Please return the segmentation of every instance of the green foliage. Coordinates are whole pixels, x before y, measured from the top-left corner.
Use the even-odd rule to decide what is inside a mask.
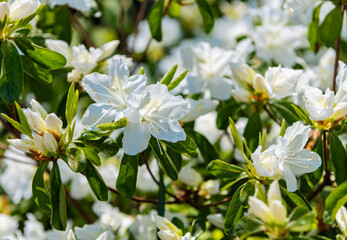
[[[44,178],[44,174],[48,166],[48,163],[42,163],[37,169],[33,179],[32,186],[32,191],[35,203],[39,206],[39,207],[46,215],[50,217],[51,215],[51,207],[50,194],[48,189],[46,188]]]
[[[326,17],[319,27],[319,31],[320,39],[324,42],[335,41],[340,35],[342,28],[342,21],[343,19],[340,6],[336,6]]]
[[[244,185],[241,185],[234,194],[231,202],[230,203],[228,210],[226,214],[224,225],[224,230],[225,234],[230,235],[231,235],[233,231],[236,224],[240,218],[242,213],[243,207],[241,202],[240,199],[241,190]]]
[[[246,239],[247,237],[256,233],[264,232],[266,229],[263,223],[260,221],[256,219],[246,216],[244,216],[238,221],[235,227],[235,231],[240,240]]]
[[[347,182],[344,182],[331,191],[331,192],[328,196],[325,201],[325,209],[327,213],[324,219],[325,223],[332,224],[335,219],[337,211],[338,211],[340,207],[341,207],[347,203]]]
[[[239,102],[236,102],[232,97],[230,100],[221,102],[220,103],[217,108],[217,115],[216,124],[217,128],[222,130],[226,130],[229,125],[229,117],[233,114],[237,113],[240,108],[243,105]]]
[[[287,195],[292,203],[296,206],[305,208],[309,210],[312,210],[312,208],[308,201],[306,199],[302,194],[302,193],[297,190],[298,191],[293,192],[289,192],[285,187],[281,186],[281,190]]]
[[[122,158],[119,173],[117,180],[116,185],[117,190],[121,193],[121,195],[128,199],[132,198],[135,193],[136,189],[137,176],[138,170],[138,155],[132,156],[124,154]]]
[[[200,218],[194,220],[192,226],[193,224],[192,229],[192,235],[194,238],[198,238],[200,235],[206,231],[206,227],[205,220]]]
[[[323,176],[324,164],[322,163],[320,167],[314,172],[305,174],[306,179],[308,184],[311,188],[314,188],[319,182]],[[319,137],[316,141],[312,149],[312,151],[316,152],[321,158],[323,162],[324,157],[323,150],[323,143],[322,138],[320,135]]]
[[[97,199],[101,201],[107,201],[108,199],[108,188],[105,183],[99,172],[97,170],[89,160],[87,160],[86,163],[85,170],[84,168],[84,173],[88,181],[89,185]]]
[[[230,164],[220,160],[214,160],[208,165],[208,169],[211,174],[218,178],[224,178],[235,179],[241,176],[241,174],[245,172],[244,169],[232,164]]]
[[[256,112],[250,116],[244,131],[243,137],[247,140],[248,144],[248,146],[251,152],[254,152],[258,145],[259,134],[260,133],[262,132],[262,127],[259,112]]]
[[[27,57],[23,55],[22,54],[21,58],[23,65],[23,70],[25,74],[34,79],[43,83],[47,84],[51,83],[53,79],[52,75],[48,70],[36,63],[32,61]]]
[[[7,103],[12,104],[20,99],[23,87],[23,65],[19,54],[15,45],[10,41],[6,41],[1,44],[1,53],[2,61],[1,65],[0,86],[0,95],[3,100]]]
[[[190,158],[196,158],[198,157],[197,146],[193,139],[189,136],[187,136],[185,141],[179,141],[175,143],[174,143],[166,141],[161,141],[163,142],[170,148],[178,153]]]
[[[161,25],[163,12],[164,4],[164,0],[158,0],[153,6],[148,16],[148,21],[150,29],[151,34],[154,39],[160,42],[162,39],[162,32]]]
[[[52,208],[51,216],[52,226],[57,230],[64,231],[67,225],[66,205],[65,190],[64,186],[61,181],[61,177],[59,167],[57,163],[58,162],[54,162],[53,167],[51,171],[50,178],[51,202],[51,210]]]
[[[288,228],[290,228],[290,231],[297,232],[303,232],[311,230],[315,225],[317,221],[315,218],[315,214],[314,211],[311,211],[304,207],[298,207],[293,210],[289,217],[289,221]]]
[[[187,70],[182,73],[176,78],[168,85],[168,90],[170,91],[174,89],[179,85],[181,81],[183,81],[187,74],[189,70]]]
[[[177,64],[173,66],[172,66],[170,70],[164,75],[160,81],[161,84],[164,84],[168,86],[173,79],[174,76],[177,70],[178,65]]]
[[[112,131],[112,132],[118,129],[126,127],[127,124],[129,123],[127,119],[125,117],[115,122],[113,122],[101,124],[97,126],[100,130],[105,131]]]
[[[75,90],[74,84],[73,82],[70,86],[67,97],[65,114],[68,125],[70,125],[74,117],[76,116],[78,108],[79,92],[77,89]]]
[[[337,184],[341,184],[347,180],[347,157],[346,150],[344,146],[341,141],[335,133],[331,132],[329,133],[330,151],[330,158],[332,161],[334,168],[334,172]]]
[[[210,7],[207,1],[205,0],[196,0],[196,2],[199,8],[199,10],[203,20],[203,28],[206,33],[210,33],[212,31],[214,24],[214,17]]]
[[[87,163],[87,159],[84,152],[79,148],[72,144],[66,149],[66,151],[65,152],[61,154],[61,156],[63,159],[65,161],[72,171],[77,172],[82,172],[85,168]]]

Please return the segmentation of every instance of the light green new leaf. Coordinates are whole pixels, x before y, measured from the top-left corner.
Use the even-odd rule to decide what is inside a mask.
[[[239,134],[237,130],[236,126],[234,122],[231,118],[229,118],[229,122],[231,130],[232,135],[236,148],[242,153],[244,152],[243,145]]]
[[[186,76],[189,70],[187,70],[182,73],[168,85],[168,90],[170,91],[177,87],[180,83]]]
[[[122,158],[119,173],[117,180],[116,185],[117,190],[121,193],[121,195],[128,199],[130,199],[135,194],[136,188],[138,169],[138,155],[132,156],[124,154]]]
[[[125,126],[129,123],[127,119],[125,117],[121,119],[116,122],[105,123],[103,124],[97,125],[98,128],[103,131],[112,131],[122,128],[127,127]]]
[[[172,67],[171,68],[162,78],[160,81],[161,84],[164,84],[168,86],[172,80],[174,76],[175,72],[176,73],[178,65],[177,64]]]

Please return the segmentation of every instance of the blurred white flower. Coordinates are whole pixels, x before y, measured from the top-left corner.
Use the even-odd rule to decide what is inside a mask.
[[[279,179],[284,178],[287,184],[287,189],[292,192],[297,190],[297,181],[295,176],[315,171],[321,164],[321,159],[319,155],[304,148],[309,138],[311,129],[307,126],[305,126],[298,121],[291,126],[287,128],[284,136],[277,139],[278,143],[270,146],[269,148],[262,152],[261,153],[262,146],[259,146],[252,155],[253,164],[258,174],[262,176],[270,177],[274,179]]]
[[[38,221],[36,219],[34,215],[30,213],[27,214],[27,219],[24,223],[24,239],[27,240],[31,240],[44,239],[45,233],[43,225]]]
[[[136,185],[139,190],[145,192],[154,192],[158,191],[158,186],[154,181],[149,173],[145,164],[143,164],[143,165],[139,167],[137,179],[137,183]],[[158,163],[154,158],[149,164],[149,166],[153,174],[156,178],[157,180],[159,177],[159,168]]]
[[[16,232],[18,227],[18,223],[13,217],[0,213],[0,239],[3,239],[14,238]]]
[[[0,19],[1,21],[6,17],[4,16],[8,16],[10,12],[10,10],[8,4],[5,2],[1,2],[0,5]]]
[[[220,193],[219,188],[220,184],[218,180],[209,180],[205,182],[204,181],[202,185],[201,186],[201,191],[205,191],[207,194],[212,195],[216,195]]]
[[[75,234],[77,239],[90,240],[113,240],[115,239],[115,235],[113,234],[112,229],[105,229],[99,224],[95,223],[91,225],[85,225],[81,228],[79,227],[75,227],[74,230]]]
[[[155,221],[155,222],[160,231],[158,233],[159,238],[163,240],[180,240],[180,239],[182,235],[182,230],[179,229],[167,219],[156,214],[154,215]]]
[[[203,180],[203,179],[200,173],[195,170],[189,166],[184,166],[186,167],[181,168],[178,175],[179,179],[185,184],[192,187],[198,187]]]
[[[38,8],[41,4],[39,0],[16,0],[10,5],[9,12],[9,16],[8,16],[11,21],[17,21],[21,19],[25,18],[35,13]]]
[[[4,157],[3,161],[5,166],[5,169],[0,176],[0,183],[2,187],[5,192],[16,205],[23,199],[27,199],[31,198],[32,194],[32,180],[34,176],[36,170],[35,161],[28,157],[22,152],[17,150],[10,146],[10,148],[4,153]]]
[[[218,101],[216,100],[205,99],[195,100],[187,98],[186,100],[188,100],[189,104],[189,108],[188,112],[181,120],[181,122],[188,122],[193,121],[199,117],[209,112],[214,111],[218,104]]]
[[[76,239],[72,230],[72,225],[73,225],[71,221],[68,221],[67,226],[65,231],[59,231],[54,229],[46,231],[45,238],[43,239],[54,240],[76,240]]]
[[[97,6],[95,1],[93,0],[76,0],[70,1],[72,0],[46,0],[49,4],[52,9],[55,5],[67,5],[71,8],[82,11],[89,11]]]
[[[216,213],[218,214],[211,214],[207,216],[207,220],[213,225],[221,229],[224,229],[224,219],[222,214],[220,213]]]
[[[337,222],[340,229],[344,236],[347,236],[347,211],[345,207],[343,206],[337,211],[336,216],[336,222]]]

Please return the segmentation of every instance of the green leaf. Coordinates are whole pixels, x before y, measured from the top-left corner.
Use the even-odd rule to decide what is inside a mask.
[[[343,17],[341,12],[341,8],[340,6],[336,6],[326,17],[319,27],[319,29],[320,39],[325,42],[334,41],[339,37],[342,29],[342,23]]]
[[[178,229],[182,230],[182,231],[184,235],[184,231],[183,231],[185,227],[184,224],[184,223],[181,219],[177,217],[173,217],[171,221]]]
[[[242,153],[244,152],[243,145],[239,134],[237,130],[236,126],[234,122],[230,117],[229,120],[232,135],[236,148]]]
[[[116,185],[117,190],[121,193],[121,195],[128,199],[132,198],[135,193],[136,189],[137,178],[138,170],[138,155],[132,156],[124,154],[122,158],[119,173],[117,180]]]
[[[172,66],[170,70],[164,75],[160,81],[161,84],[164,84],[168,86],[172,80],[177,70],[178,65],[177,64],[173,66]]]
[[[217,128],[222,130],[226,130],[229,125],[229,117],[233,114],[237,114],[238,111],[242,105],[241,103],[237,102],[233,99],[231,99],[226,102],[220,102],[220,103],[216,110],[217,110],[217,115],[216,124]]]
[[[196,0],[200,13],[202,17],[203,23],[203,28],[206,33],[210,33],[212,31],[214,24],[214,17],[213,15],[210,7],[206,0]]]
[[[312,50],[316,53],[318,52],[319,48],[320,41],[319,36],[319,14],[322,3],[315,8],[312,14],[312,20],[308,27],[307,37],[310,45],[311,50]]]
[[[24,126],[23,126],[18,122],[14,120],[5,114],[4,113],[0,114],[14,127],[19,131],[24,134],[28,136],[31,136],[32,130],[31,132],[31,128],[29,132]]]
[[[303,207],[296,207],[290,215],[289,218],[290,223],[288,224],[288,228],[290,228],[290,231],[297,232],[303,232],[311,230],[314,226],[316,224],[315,213],[314,211],[309,211],[307,208]]]
[[[284,118],[281,125],[280,135],[282,138],[285,134],[286,129],[285,125],[285,121]]]
[[[344,146],[337,135],[335,133],[331,132],[329,133],[330,151],[330,158],[332,161],[334,168],[334,172],[336,181],[338,185],[346,181],[347,179],[347,156],[346,151]]]
[[[45,68],[50,70],[57,69],[64,67],[66,63],[66,60],[64,56],[58,53],[45,48],[39,46],[33,43],[29,40],[25,38],[19,37],[18,37],[14,39],[14,40],[17,46],[24,54],[25,55],[33,61]]]
[[[137,74],[142,75],[144,75],[144,69],[142,66],[137,73]]]
[[[64,231],[67,225],[66,205],[65,190],[64,186],[61,181],[60,171],[57,162],[54,162],[53,165],[50,176],[50,183],[51,197],[52,213],[51,211],[52,226],[57,230]]]
[[[259,113],[258,111],[256,112],[250,116],[244,131],[243,137],[247,140],[248,144],[248,146],[251,152],[254,152],[257,147],[260,143],[258,141],[259,137],[259,133],[263,132],[262,131],[262,127]]]
[[[167,148],[166,151],[167,154],[170,159],[171,159],[175,166],[178,172],[181,168],[182,164],[182,155],[179,153],[170,148]]]
[[[115,140],[111,139],[113,138],[107,137],[110,135],[111,131],[103,131],[99,130],[95,131],[84,130],[78,139],[79,140],[83,142],[85,144],[91,147],[94,147],[108,156],[113,156],[119,151],[119,147]]]
[[[16,102],[15,101],[16,111],[17,109],[17,114],[18,114],[21,125],[26,129],[29,134],[27,135],[31,136],[32,131],[27,119],[22,109],[18,103]]]
[[[163,12],[164,4],[164,0],[158,0],[153,6],[148,16],[148,21],[151,34],[153,38],[159,42],[162,40],[162,33],[161,24]]]
[[[280,120],[280,121],[284,120],[289,124],[287,125],[291,125],[297,121],[300,120],[297,115],[295,110],[292,105],[293,103],[285,101],[277,101],[270,105],[269,104],[272,113],[276,116],[276,118]]]
[[[186,76],[189,70],[187,70],[182,73],[168,85],[168,91],[170,91],[177,87],[180,83]]]
[[[256,191],[256,186],[257,180],[253,179],[250,179],[245,183],[240,192],[240,202],[244,204],[244,205],[247,204],[248,199],[250,196],[254,196]]]
[[[71,35],[72,27],[71,18],[69,13],[69,9],[66,7],[62,7],[58,8],[55,8],[55,19],[53,27],[54,29],[54,34],[57,38],[66,42],[69,43],[71,42]]]
[[[280,186],[281,188],[289,198],[295,205],[299,207],[303,207],[309,210],[312,210],[312,208],[309,203],[306,199],[302,194],[301,192],[297,191],[293,192],[289,192],[285,187],[281,186]]]
[[[121,119],[116,122],[113,122],[101,124],[97,126],[97,127],[103,131],[112,131],[122,128],[127,127],[125,126],[129,123],[127,119],[125,117]]]
[[[73,145],[70,145],[62,155],[63,160],[67,163],[71,170],[75,172],[81,172],[85,169],[87,160],[85,155],[83,151],[79,148]]]
[[[339,209],[344,205],[347,203],[347,182],[344,182],[334,189],[331,192],[328,196],[325,201],[325,208],[331,218],[331,221],[329,221],[326,223],[332,224],[335,220],[336,214]]]
[[[167,174],[171,179],[175,181],[178,179],[178,175],[176,167],[174,163],[168,158],[166,154],[163,150],[163,148],[159,142],[153,137],[152,136],[149,143],[157,159],[165,170]]]
[[[188,129],[185,130],[188,135],[193,138],[193,139],[197,145],[199,150],[200,150],[201,155],[204,159],[206,164],[207,164],[213,160],[218,159],[219,159],[219,155],[213,146],[208,140],[206,137],[199,133],[195,131]]]
[[[23,69],[25,74],[34,79],[43,83],[48,84],[52,82],[52,74],[46,69],[32,61],[27,57],[23,55],[21,57],[23,65]]]
[[[192,224],[193,224],[192,228],[192,232],[191,232],[193,237],[196,238],[197,238],[206,231],[206,227],[205,220],[201,218],[197,218],[199,219],[195,219]]]
[[[13,104],[14,102],[19,100],[23,89],[23,67],[21,59],[16,47],[11,41],[6,41],[1,44],[2,62],[0,80],[0,96],[6,103]]]
[[[241,185],[234,194],[234,195],[231,202],[230,203],[228,210],[226,214],[224,225],[224,231],[227,236],[232,235],[233,230],[236,224],[240,218],[242,213],[243,207],[240,200],[240,196],[241,190],[244,185]]]
[[[266,228],[262,222],[254,218],[251,218],[247,216],[244,216],[238,221],[235,227],[235,231],[240,240],[246,239],[247,237],[256,233],[265,231],[267,229]]]
[[[70,124],[75,116],[76,116],[78,108],[79,93],[77,89],[76,91],[75,88],[74,83],[72,83],[69,88],[68,94],[67,95],[66,108],[65,113],[68,125],[69,124]]]
[[[84,153],[87,159],[91,161],[94,165],[99,166],[101,165],[100,157],[99,157],[97,152],[91,147],[87,146],[86,146],[82,148],[80,148]]]
[[[32,191],[34,200],[37,205],[46,215],[50,217],[51,215],[51,207],[50,194],[45,185],[44,178],[44,174],[48,166],[48,163],[42,163],[37,169],[33,179],[32,186]]]
[[[244,169],[235,165],[227,163],[223,161],[219,160],[214,160],[207,167],[209,171],[213,175],[218,178],[226,178],[235,179],[239,177],[243,172],[244,174]]]
[[[185,141],[179,141],[175,143],[170,142],[166,141],[163,141],[167,146],[178,153],[182,154],[187,157],[192,158],[196,158],[198,157],[197,146],[193,139],[189,136],[187,136]]]
[[[108,188],[105,183],[103,179],[95,167],[91,164],[89,160],[86,161],[86,166],[84,170],[84,173],[93,192],[97,199],[101,201],[107,201],[108,199]]]
[[[322,163],[320,167],[315,171],[311,173],[306,173],[305,176],[308,184],[312,189],[315,188],[320,181],[323,176],[323,172],[324,164]],[[322,138],[320,135],[314,144],[312,151],[317,153],[321,158],[322,160],[324,159],[323,148],[323,143]]]
[[[310,125],[312,125],[312,120],[310,120],[308,113],[303,109],[301,109],[293,104],[292,105],[292,106],[294,109],[298,117],[306,123]]]

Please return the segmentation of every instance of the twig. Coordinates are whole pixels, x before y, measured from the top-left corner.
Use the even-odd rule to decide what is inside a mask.
[[[75,28],[79,33],[82,36],[83,40],[87,46],[88,48],[92,47],[96,48],[96,45],[93,40],[92,40],[87,32],[79,21],[74,15],[70,9],[69,8],[69,13],[72,23]]]
[[[279,125],[281,126],[281,123],[280,122],[273,114],[267,107],[267,105],[264,105],[264,109],[268,114],[270,117],[271,118]]]
[[[79,203],[78,201],[71,197],[70,193],[65,188],[65,194],[69,202],[73,205],[74,209],[83,217],[88,224],[89,224],[93,223],[95,219],[92,218]]]
[[[125,17],[124,4],[124,0],[120,0],[120,17],[119,21],[120,25],[120,31],[119,35],[120,39],[120,50],[122,54],[125,54],[126,50],[125,29]]]
[[[335,42],[335,51],[336,53],[334,65],[334,71],[332,87],[332,91],[336,92],[336,79],[338,72],[338,68],[339,62],[338,62],[340,57],[341,39],[341,34]],[[345,10],[345,6],[343,4],[341,7],[342,16],[343,15]]]

